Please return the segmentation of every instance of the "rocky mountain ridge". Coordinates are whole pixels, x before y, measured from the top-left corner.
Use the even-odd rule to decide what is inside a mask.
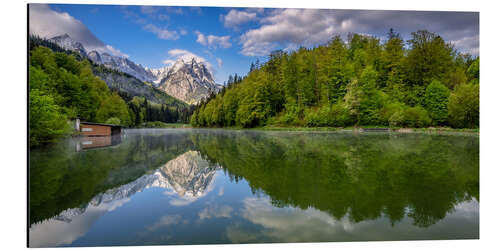
[[[109,54],[106,52],[100,52],[96,50],[87,51],[81,43],[72,39],[68,34],[65,34],[48,39],[65,49],[76,52],[95,63],[130,75],[144,82],[151,83],[152,86],[172,96],[189,104],[198,104],[203,98],[207,98],[213,92],[217,93],[223,86],[216,84],[211,73],[203,62],[198,61],[194,58],[187,62],[180,58],[176,61],[172,67],[164,67],[156,69],[151,69],[135,63],[127,58]]]

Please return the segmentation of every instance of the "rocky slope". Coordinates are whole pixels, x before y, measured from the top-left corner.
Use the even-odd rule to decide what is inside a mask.
[[[198,104],[203,98],[207,98],[213,92],[217,93],[223,86],[216,84],[211,73],[203,63],[197,61],[194,58],[187,62],[181,59],[177,60],[175,64],[171,67],[164,78],[160,82],[157,87],[168,94],[177,98],[189,104]]]

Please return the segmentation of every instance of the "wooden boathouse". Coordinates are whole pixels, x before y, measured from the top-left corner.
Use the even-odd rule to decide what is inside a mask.
[[[95,123],[91,122],[81,121],[77,118],[75,122],[75,129],[80,132],[80,135],[85,136],[109,136],[121,134],[122,130],[122,126],[111,124]]]

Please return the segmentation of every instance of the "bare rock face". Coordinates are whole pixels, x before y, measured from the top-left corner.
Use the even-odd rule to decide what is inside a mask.
[[[190,62],[186,62],[180,59],[171,67],[165,77],[162,79],[157,87],[168,94],[189,104],[197,104],[204,98],[206,98],[213,93],[218,93],[222,87],[214,82],[212,75],[203,63],[197,61],[193,58]]]

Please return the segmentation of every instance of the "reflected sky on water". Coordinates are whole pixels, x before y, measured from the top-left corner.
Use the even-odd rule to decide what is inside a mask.
[[[399,134],[377,133],[370,134],[279,132],[171,129],[153,130],[126,130],[119,143],[90,150],[74,150],[82,142],[77,138],[69,139],[45,148],[32,150],[30,161],[30,221],[29,238],[31,247],[184,244],[337,241],[442,239],[475,239],[479,237],[479,138],[471,136],[445,136],[418,134]]]

